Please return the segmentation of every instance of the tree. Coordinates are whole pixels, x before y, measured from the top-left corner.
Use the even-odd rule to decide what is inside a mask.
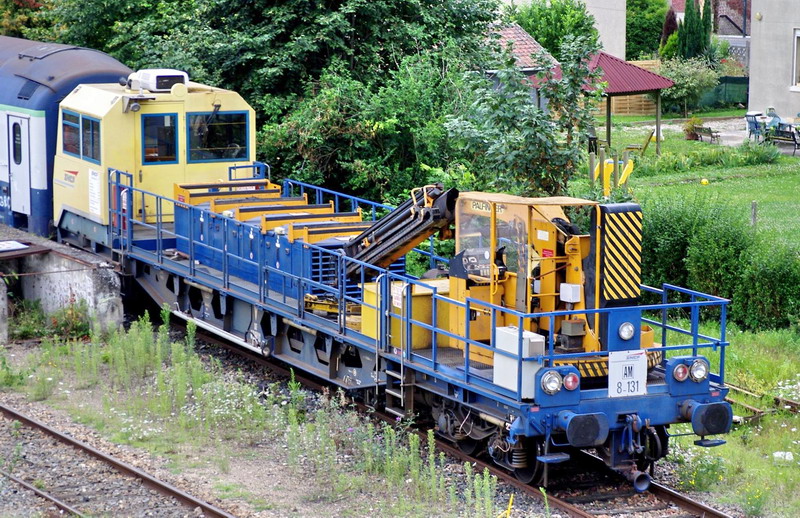
[[[706,48],[710,43],[710,38],[713,31],[713,14],[711,4],[711,0],[705,0],[703,6],[702,17],[702,21],[704,33],[706,38],[705,44]]]
[[[589,14],[583,1],[579,0],[532,0],[530,4],[521,7],[513,6],[509,13],[512,19],[530,34],[547,50],[555,57],[560,60],[560,50],[565,36],[570,35],[587,37],[596,43],[599,37],[593,16]]]
[[[473,99],[474,93],[464,79],[465,74],[474,74],[475,65],[463,59],[458,46],[447,44],[440,48],[405,57],[381,84],[367,84],[357,79],[343,63],[334,64],[325,71],[320,79],[309,84],[306,95],[298,100],[295,109],[280,121],[266,124],[260,135],[261,151],[279,171],[296,178],[323,186],[372,198],[393,201],[406,194],[410,188],[430,183],[432,174],[458,168],[459,157],[453,148],[444,127],[447,115],[460,114]]]
[[[493,82],[475,76],[477,99],[463,115],[449,118],[446,127],[476,171],[497,189],[523,195],[557,195],[566,192],[568,181],[577,172],[581,159],[582,143],[593,120],[593,107],[601,92],[596,87],[598,74],[589,72],[587,57],[598,51],[598,46],[589,38],[566,36],[560,50],[561,62],[561,75],[554,74],[552,65],[540,73],[536,81],[541,95],[548,99],[548,112],[539,108],[532,98],[530,90],[532,85],[516,67],[510,58],[498,72]]]
[[[0,35],[16,37],[20,37],[24,35],[25,31],[31,29],[37,23],[34,14],[42,5],[35,0],[0,0]]]
[[[666,2],[662,0],[627,0],[626,9],[626,55],[628,59],[634,59],[645,56],[652,56],[658,51],[662,27],[667,10]]]
[[[703,20],[700,14],[694,0],[688,0],[686,3],[686,9],[683,23],[679,26],[678,35],[678,51],[680,56],[687,59],[702,55],[704,51],[708,48],[710,41],[710,28],[707,32]],[[709,26],[710,24],[710,6],[709,8]]]
[[[197,79],[239,91],[260,109],[265,95],[300,95],[309,80],[316,80],[335,60],[344,63],[358,80],[369,84],[384,79],[407,55],[435,47],[450,39],[457,41],[466,55],[481,46],[489,23],[497,18],[497,0],[330,0],[253,0],[246,2],[231,0],[153,0],[146,2],[131,0],[51,0],[54,7],[42,16],[49,20],[53,39],[107,51],[134,69],[149,66],[171,66],[188,70]],[[277,104],[270,100],[265,103],[271,107]]]
[[[678,30],[678,24],[676,16],[674,9],[670,6],[667,12],[665,17],[661,35],[660,46],[663,47],[666,43],[669,37]]]
[[[692,58],[690,59],[675,59],[662,61],[657,73],[670,79],[675,83],[672,87],[662,91],[661,95],[662,101],[666,104],[676,104],[680,106],[685,117],[688,113],[688,108],[698,102],[702,94],[718,85],[719,73],[710,68],[705,60],[701,58]]]

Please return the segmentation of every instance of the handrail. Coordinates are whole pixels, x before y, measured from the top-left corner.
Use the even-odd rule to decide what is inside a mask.
[[[222,228],[246,229],[252,225],[124,184],[133,177],[127,173],[109,169],[109,213],[112,220],[111,231],[119,234],[127,251],[133,247],[133,227],[152,229],[157,233],[156,250],[141,252],[153,253],[158,264],[170,265],[174,260],[164,255],[164,239],[171,238],[188,246],[190,259],[200,250],[210,250],[220,262],[221,278],[214,279],[222,288],[246,293],[261,304],[303,317],[305,310],[304,296],[316,290],[338,301],[341,318],[327,320],[308,315],[308,324],[341,337],[360,336],[362,341],[367,337],[347,326],[346,304],[353,303],[375,310],[379,321],[377,329],[386,331],[396,322],[403,327],[402,342],[379,337],[377,341],[385,350],[390,345],[399,346],[409,358],[420,358],[414,354],[411,331],[418,328],[430,334],[432,351],[430,360],[435,372],[445,367],[437,361],[438,344],[445,340],[463,345],[465,362],[460,375],[463,382],[478,381],[469,369],[470,350],[482,350],[516,360],[520,368],[525,361],[552,365],[552,361],[608,356],[608,351],[554,354],[555,318],[576,315],[606,314],[625,309],[634,309],[642,313],[661,312],[660,319],[642,316],[642,322],[662,329],[661,345],[650,350],[667,351],[710,349],[720,352],[719,381],[724,380],[724,359],[727,346],[725,331],[728,299],[668,284],[657,287],[641,285],[642,291],[660,295],[663,302],[618,308],[590,308],[527,313],[470,297],[462,301],[451,298],[430,284],[344,255],[340,251],[302,242],[302,247],[318,254],[326,274],[318,278],[297,275],[267,264],[259,246],[252,260],[238,253],[230,231],[220,233],[216,242],[193,240],[197,219],[218,218]],[[445,312],[457,307],[468,323],[471,310],[477,309],[491,317],[490,343],[484,343],[470,336],[470,325],[462,333],[437,326],[440,303]],[[521,356],[522,324],[526,319],[549,317],[549,329],[539,331],[549,336],[547,354],[526,357]],[[497,349],[495,329],[502,314],[504,322],[517,321],[519,333],[517,353]],[[165,229],[162,220],[170,204],[198,213],[189,218],[189,236]],[[700,312],[705,307],[720,307],[720,337],[715,337],[699,332]],[[415,317],[413,309],[415,289],[430,295],[432,308],[430,323]],[[134,197],[155,207],[156,222],[147,222],[145,215],[138,219],[131,209]],[[667,320],[668,310],[677,308],[691,311],[689,330]],[[392,306],[390,288],[396,282],[404,283],[404,308],[396,312]],[[376,278],[382,279],[376,290],[378,297],[374,304],[364,301],[363,283]],[[669,345],[666,338],[669,331],[692,337],[691,343]],[[205,282],[209,274],[198,271],[194,260],[189,260],[188,269],[190,279]],[[348,285],[343,273],[349,266],[358,268],[361,282]],[[245,280],[231,272],[233,264],[241,271],[251,269],[256,277]],[[282,299],[276,299],[270,293],[276,281],[280,282]],[[669,302],[670,294],[691,298],[687,301]],[[507,389],[495,387],[498,393],[507,395]],[[244,281],[257,283],[257,288],[246,285]],[[516,395],[522,394],[518,385]]]
[[[261,162],[255,161],[251,164],[228,166],[228,180],[231,181],[244,180],[242,181],[251,180],[254,178],[271,180],[271,165]],[[240,169],[252,169],[253,173],[250,177],[240,178],[234,177],[235,171]]]

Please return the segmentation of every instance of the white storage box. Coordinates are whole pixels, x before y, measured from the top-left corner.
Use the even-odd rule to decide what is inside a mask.
[[[513,391],[517,391],[519,372],[518,359],[498,354],[494,354],[493,383],[499,386]],[[519,354],[519,328],[512,326],[496,328],[496,349],[515,354]],[[545,336],[526,330],[522,332],[522,349],[521,353],[523,358],[545,355]],[[533,399],[535,394],[535,376],[541,366],[538,362],[529,361],[522,364],[522,399]]]

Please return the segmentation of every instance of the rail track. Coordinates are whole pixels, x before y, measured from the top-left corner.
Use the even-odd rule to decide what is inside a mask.
[[[734,385],[728,383],[727,385],[730,390],[729,394],[726,400],[730,403],[746,410],[752,415],[742,416],[737,416],[740,423],[743,422],[755,423],[759,421],[766,415],[780,411],[784,411],[795,414],[800,413],[800,402],[778,396],[771,396],[772,408],[760,408],[741,399],[748,399],[752,401],[764,401],[766,394],[758,394],[745,388]],[[738,395],[740,400],[730,395],[734,393]]]
[[[17,445],[15,451],[20,458],[8,464],[17,464],[26,476],[3,470],[0,475],[30,491],[64,513],[75,516],[104,515],[151,516],[204,516],[210,518],[234,518],[230,514],[140,470],[7,406],[0,404],[0,412],[10,423],[19,422],[22,426],[13,425],[8,435]],[[111,504],[104,499],[114,499],[113,509],[108,509]],[[159,493],[160,497],[154,499],[152,491]],[[23,478],[40,477],[30,482]],[[23,443],[31,446],[23,452]],[[69,446],[57,451],[58,446]],[[27,429],[23,438],[23,427]],[[49,476],[47,483],[42,480]],[[48,487],[47,492],[42,486]]]
[[[563,491],[541,493],[539,488],[521,482],[512,475],[489,461],[467,455],[449,442],[437,438],[437,448],[449,456],[461,462],[472,462],[477,473],[486,469],[504,483],[544,503],[570,516],[584,518],[593,518],[599,515],[645,516],[651,518],[662,516],[676,516],[676,511],[682,511],[681,517],[729,518],[729,514],[719,511],[665,486],[652,482],[649,490],[643,493],[636,493],[626,480],[615,472],[609,470],[599,458],[586,454],[581,459],[607,481],[604,487],[599,487],[597,482],[584,484],[587,488],[581,488],[580,494],[569,494]],[[218,345],[267,367],[277,374],[289,376],[290,370],[275,361],[206,333],[198,328],[198,337],[202,337],[203,341]],[[311,390],[320,391],[328,386],[295,371],[295,379]],[[391,423],[396,422],[396,416],[379,412],[365,404],[356,402],[356,406],[362,410],[370,410],[373,417]],[[426,440],[425,432],[419,431],[422,441]]]

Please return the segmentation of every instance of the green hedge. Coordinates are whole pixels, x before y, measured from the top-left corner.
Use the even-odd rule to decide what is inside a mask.
[[[752,247],[742,258],[739,265],[740,270],[739,278],[732,302],[732,313],[736,322],[747,329],[781,328],[796,326],[800,323],[800,251],[786,246],[777,246],[773,243],[764,242]]]
[[[664,283],[676,284],[731,299],[729,318],[745,329],[754,330],[779,328],[797,324],[800,311],[800,251],[783,244],[758,238],[742,214],[737,214],[728,206],[716,200],[698,195],[693,198],[652,198],[643,203],[643,260],[642,269],[643,283],[657,287]]]

